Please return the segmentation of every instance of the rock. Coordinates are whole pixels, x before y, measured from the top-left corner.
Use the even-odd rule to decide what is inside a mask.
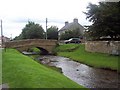
[[[120,50],[112,50],[111,54],[114,55],[120,55]]]
[[[0,84],[0,89],[3,90],[8,90],[9,87],[8,84],[2,84],[1,86]]]

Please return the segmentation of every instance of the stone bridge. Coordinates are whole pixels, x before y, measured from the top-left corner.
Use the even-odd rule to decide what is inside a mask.
[[[55,47],[57,44],[57,40],[52,40],[38,39],[25,39],[27,40],[22,40],[14,41],[6,42],[5,44],[5,48],[13,48],[17,49],[22,52],[23,51],[25,51],[29,49],[29,48],[36,47],[42,51],[42,52],[51,54],[54,52],[52,52]]]

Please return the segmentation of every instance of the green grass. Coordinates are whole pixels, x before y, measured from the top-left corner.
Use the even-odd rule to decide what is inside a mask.
[[[65,45],[61,45],[54,50],[61,52],[64,52],[69,51],[67,52],[75,50],[79,48],[79,44],[63,44]]]
[[[17,51],[18,50],[12,49],[7,49],[5,53],[5,51],[3,51],[3,61],[2,76],[3,76],[2,78],[3,82],[1,83],[6,83],[8,84],[10,88],[83,88],[83,87],[72,81],[60,73],[54,70],[48,68],[38,63],[30,58],[31,57],[25,56]]]
[[[28,51],[33,52],[40,52],[40,50],[38,48],[34,47],[31,48],[30,47]]]
[[[80,44],[77,45],[75,44],[63,44],[65,45],[60,45],[59,48],[58,46],[56,50],[58,51],[58,55],[68,57],[72,59],[88,65],[98,68],[105,68],[114,70],[118,70],[118,58],[120,58],[120,56],[114,56],[107,54],[97,53],[93,53],[85,51],[85,45]],[[79,48],[71,52],[67,51],[63,51],[66,50],[66,48],[68,49],[72,47],[78,47],[78,45],[79,45]]]

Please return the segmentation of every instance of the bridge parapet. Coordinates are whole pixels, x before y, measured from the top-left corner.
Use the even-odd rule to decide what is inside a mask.
[[[40,47],[45,49],[49,52],[51,53],[53,48],[56,46],[57,42],[57,40],[52,40],[38,39],[26,39],[24,40],[20,40],[7,42],[5,43],[5,47],[8,48],[18,48],[16,49],[21,48],[21,50],[24,50],[24,48],[35,47]]]

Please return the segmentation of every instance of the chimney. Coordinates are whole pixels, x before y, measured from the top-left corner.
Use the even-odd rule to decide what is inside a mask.
[[[65,24],[65,26],[68,25],[68,21],[66,21]]]
[[[73,21],[73,22],[78,23],[78,19],[76,17]]]

